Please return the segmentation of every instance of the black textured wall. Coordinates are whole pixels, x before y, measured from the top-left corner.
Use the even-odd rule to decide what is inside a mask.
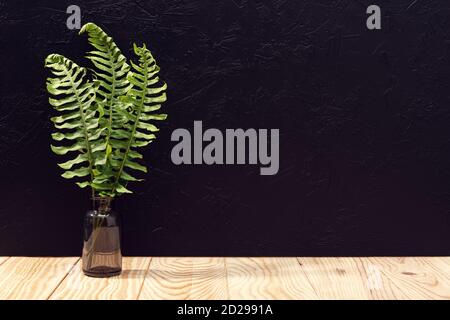
[[[205,0],[129,1],[36,1],[0,0],[0,198],[0,255],[76,255],[80,253],[82,216],[89,205],[87,192],[59,176],[58,158],[49,150],[52,112],[46,101],[44,59],[48,53],[61,53],[87,66],[84,52],[89,48],[84,37],[66,28],[66,8],[70,3],[81,6],[83,22],[94,21],[110,33],[127,56],[132,57],[131,42],[146,42],[157,58],[169,88],[166,110],[170,115],[157,140],[144,154],[151,169],[146,182],[134,186],[135,194],[119,199],[117,207],[124,216],[124,254],[131,255],[450,255],[450,3],[446,1],[375,1],[382,9],[382,31],[369,31],[366,27],[366,8],[372,1]],[[193,120],[203,120],[204,127],[229,128],[280,128],[280,170],[277,176],[260,176],[258,166],[174,166],[170,159],[170,134],[176,127],[192,128]]]

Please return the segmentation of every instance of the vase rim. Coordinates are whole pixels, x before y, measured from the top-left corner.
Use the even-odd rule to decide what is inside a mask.
[[[94,210],[103,212],[107,212],[111,210],[111,207],[113,198],[111,197],[106,197],[100,196],[102,197],[94,197],[96,196],[92,197],[93,206]]]

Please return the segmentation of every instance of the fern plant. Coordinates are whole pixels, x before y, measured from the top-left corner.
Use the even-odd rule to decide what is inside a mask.
[[[161,108],[161,103],[166,102],[166,93],[167,85],[161,82],[158,76],[159,70],[155,60],[150,52],[145,45],[141,48],[134,44],[134,52],[139,58],[139,64],[131,63],[135,72],[129,72],[127,78],[132,85],[126,96],[122,96],[121,100],[127,107],[124,114],[127,120],[124,124],[125,130],[117,131],[112,144],[114,151],[111,156],[113,182],[112,191],[120,193],[131,193],[125,186],[130,181],[139,181],[126,170],[135,170],[147,172],[147,168],[136,161],[142,158],[142,154],[137,151],[137,148],[145,147],[156,138],[155,134],[159,129],[151,122],[165,120],[168,116],[165,114],[154,113]]]
[[[72,158],[58,165],[66,171],[61,175],[68,179],[77,179],[77,185],[82,188],[91,187],[93,195],[114,197],[126,193],[131,193],[128,187],[129,182],[143,180],[135,177],[134,171],[148,172],[142,161],[143,157],[138,149],[146,146],[156,138],[155,133],[159,130],[152,122],[166,119],[168,115],[157,113],[162,103],[166,101],[166,93],[167,85],[158,77],[159,69],[155,60],[145,44],[141,48],[134,44],[134,51],[138,59],[137,63],[131,62],[132,69],[116,44],[101,28],[90,22],[82,27],[80,34],[87,33],[89,42],[94,48],[87,56],[94,66],[93,74],[89,75],[87,70],[69,59],[57,54],[50,54],[45,61],[45,66],[51,70],[53,77],[47,78],[47,90],[51,96],[48,103],[60,114],[52,118],[56,131],[52,136],[56,143],[50,147],[54,153],[65,156],[71,154]]]

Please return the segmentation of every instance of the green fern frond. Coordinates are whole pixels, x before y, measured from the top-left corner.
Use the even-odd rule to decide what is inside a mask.
[[[97,99],[103,109],[105,115],[103,124],[107,129],[105,133],[107,146],[108,157],[112,150],[112,146],[111,142],[113,133],[116,129],[120,129],[128,120],[123,117],[123,109],[126,107],[120,102],[119,97],[126,94],[131,86],[127,79],[127,75],[130,69],[125,57],[120,50],[111,37],[108,36],[100,27],[93,23],[86,23],[80,31],[80,34],[87,33],[89,43],[96,49],[89,52],[88,58],[96,68],[95,73],[99,83],[99,87],[97,91]]]
[[[78,153],[75,157],[58,165],[66,171],[61,175],[66,179],[81,178],[86,181],[77,182],[81,188],[90,185],[94,175],[93,170],[95,166],[104,162],[102,155],[106,146],[100,138],[103,130],[99,126],[99,119],[97,115],[96,95],[97,83],[86,80],[86,69],[79,66],[72,61],[60,55],[52,54],[45,59],[45,67],[50,69],[54,77],[47,79],[47,90],[53,96],[49,98],[49,103],[60,114],[50,119],[58,131],[52,134],[53,141],[68,142],[60,146],[50,145],[53,152],[59,155]]]
[[[87,56],[94,66],[94,81],[87,80],[87,71],[70,60],[60,55],[53,54],[48,56],[44,65],[51,69],[54,77],[47,80],[47,88],[51,96],[49,102],[59,114],[52,118],[56,131],[51,136],[56,143],[50,147],[57,155],[72,155],[72,157],[58,165],[65,171],[62,176],[68,179],[76,178],[78,186],[83,187],[91,186],[94,195],[114,197],[126,193],[132,193],[127,188],[128,182],[142,180],[134,177],[134,171],[146,172],[147,168],[139,162],[144,157],[136,149],[146,146],[153,141],[158,130],[153,121],[165,120],[168,115],[155,113],[161,108],[161,104],[166,101],[166,84],[160,81],[158,76],[159,68],[149,50],[144,46],[140,48],[134,45],[134,50],[139,59],[137,64],[131,63],[132,71],[125,58],[113,40],[99,27],[92,23],[87,23],[80,29],[80,34],[87,33],[89,42],[94,48]]]
[[[113,193],[121,194],[131,192],[126,187],[127,183],[131,181],[137,181],[140,180],[131,175],[131,170],[147,172],[147,168],[136,161],[143,157],[136,149],[147,145],[153,141],[156,137],[154,133],[159,130],[151,121],[166,120],[167,114],[155,114],[154,112],[160,109],[162,103],[166,101],[166,93],[167,85],[161,82],[158,76],[159,69],[152,55],[145,45],[139,47],[134,44],[134,52],[139,58],[139,64],[131,63],[134,71],[128,74],[128,80],[133,86],[126,96],[122,97],[122,101],[131,107],[127,110],[129,122],[124,125],[125,129],[120,134],[120,139],[115,147],[118,151],[112,154],[112,160],[116,169],[113,187]]]

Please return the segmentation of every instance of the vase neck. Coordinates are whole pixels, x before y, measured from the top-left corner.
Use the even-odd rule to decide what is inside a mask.
[[[103,213],[108,212],[111,210],[111,206],[113,198],[109,197],[96,197],[92,198],[94,210],[100,213]]]

